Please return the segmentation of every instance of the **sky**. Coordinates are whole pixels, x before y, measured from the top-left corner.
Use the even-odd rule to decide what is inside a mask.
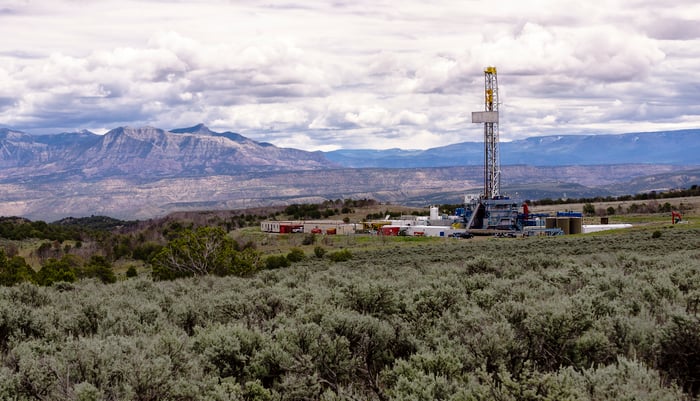
[[[203,123],[216,132],[235,131],[252,139],[305,150],[371,149],[421,149],[483,139],[483,127],[471,123],[471,111],[484,110],[484,66],[497,67],[500,101],[500,137],[503,142],[539,135],[606,134],[700,128],[700,1],[607,0],[603,2],[559,0],[503,0],[499,1],[273,0],[0,0],[0,126],[35,134],[49,134],[87,129],[100,134],[119,126],[177,128]]]

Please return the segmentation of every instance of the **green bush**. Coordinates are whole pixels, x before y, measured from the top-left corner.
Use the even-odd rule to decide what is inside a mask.
[[[77,279],[77,273],[79,269],[78,261],[74,258],[65,256],[59,260],[54,258],[48,259],[37,273],[36,276],[37,283],[40,285],[48,286],[58,282],[75,282]]]
[[[346,261],[352,259],[353,256],[349,249],[344,249],[342,250],[341,250],[329,253],[328,256],[329,259],[334,262],[339,262]]]
[[[370,314],[376,316],[385,316],[392,315],[398,312],[400,308],[394,289],[385,285],[379,284],[374,284],[366,285],[354,283],[342,290],[343,298],[343,304],[351,309],[363,314]]]
[[[265,260],[265,268],[269,270],[282,268],[290,266],[290,262],[285,255],[269,255]]]
[[[116,277],[112,269],[111,263],[108,262],[104,257],[95,255],[83,266],[81,277],[92,278],[97,278],[104,283],[112,283],[116,282]]]
[[[138,275],[138,273],[135,267],[133,265],[129,267],[126,272],[126,277],[129,278],[137,277]]]
[[[675,380],[689,393],[695,396],[700,395],[700,321],[699,317],[683,316],[674,316],[662,332],[658,352],[658,362],[659,368]]]
[[[251,368],[250,361],[261,348],[262,337],[257,333],[245,327],[236,324],[226,325],[218,324],[195,330],[193,346],[193,351],[202,356],[210,364],[206,368],[216,373],[220,378],[232,377],[245,380],[250,378],[247,369]]]
[[[187,229],[178,230],[173,239],[152,259],[153,271],[153,277],[158,280],[171,280],[176,278],[214,274],[220,276],[233,275],[246,276],[259,269],[260,261],[259,254],[252,248],[247,248],[242,251],[238,251],[238,243],[232,239],[220,227],[201,227],[195,230]]]
[[[316,246],[314,249],[314,255],[318,258],[320,259],[323,258],[326,253],[326,249],[321,246]]]
[[[235,252],[230,266],[227,271],[228,274],[244,277],[251,275],[260,270],[261,266],[261,257],[259,252],[253,247],[247,247],[242,250]]]
[[[162,250],[163,246],[159,244],[151,242],[140,244],[135,247],[132,252],[132,257],[137,260],[148,262],[151,260]]]
[[[306,257],[306,256],[303,250],[299,248],[292,248],[288,254],[286,255],[288,261],[293,263],[303,261]]]
[[[24,282],[36,282],[35,273],[22,257],[16,256],[9,258],[6,255],[4,250],[0,247],[0,285],[9,286]]]

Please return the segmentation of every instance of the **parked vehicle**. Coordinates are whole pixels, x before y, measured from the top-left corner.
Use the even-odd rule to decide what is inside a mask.
[[[468,239],[473,237],[473,234],[472,234],[468,232],[456,232],[450,235],[454,238],[461,238]]]

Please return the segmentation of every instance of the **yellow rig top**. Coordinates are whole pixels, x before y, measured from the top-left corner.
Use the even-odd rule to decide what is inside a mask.
[[[486,67],[484,70],[485,73],[496,74],[496,67],[490,66],[491,67]]]

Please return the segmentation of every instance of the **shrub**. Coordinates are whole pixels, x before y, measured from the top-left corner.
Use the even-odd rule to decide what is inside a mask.
[[[156,243],[151,242],[147,242],[139,245],[135,247],[132,253],[132,257],[137,260],[140,260],[146,262],[150,261],[153,257],[159,253],[163,247]]]
[[[316,240],[316,235],[313,233],[312,233],[305,235],[305,236],[302,242],[303,245],[311,245],[315,244]]]
[[[263,387],[259,382],[255,381],[256,382],[246,382],[244,386],[243,393],[243,397],[245,400],[256,401],[268,401],[272,400],[272,396],[269,390]]]
[[[290,262],[299,262],[305,259],[306,256],[303,250],[299,248],[292,248],[288,254],[287,255],[287,260]]]
[[[43,265],[36,275],[37,283],[41,285],[49,286],[57,282],[75,282],[77,278],[76,271],[78,267],[72,263],[73,259],[64,257],[59,260],[51,258],[45,263]]]
[[[227,273],[239,276],[247,276],[259,270],[261,265],[260,253],[252,247],[246,247],[245,249],[234,253],[232,263]]]
[[[562,369],[557,373],[559,387],[575,385],[579,390],[576,398],[606,401],[624,399],[628,400],[641,399],[664,401],[668,401],[685,399],[679,390],[674,387],[664,387],[658,371],[651,369],[642,362],[624,357],[618,357],[616,362],[606,366],[591,367],[578,372],[571,368]],[[584,391],[588,397],[581,397]],[[563,396],[555,399],[565,399]]]
[[[250,360],[260,348],[262,339],[259,334],[239,324],[224,325],[220,324],[215,324],[210,326],[195,329],[193,349],[208,362],[206,369],[215,372],[220,378],[231,377],[239,380],[245,378],[246,371],[250,366]]]
[[[202,227],[195,230],[186,229],[179,231],[176,237],[153,258],[153,275],[156,280],[170,280],[176,278],[197,275],[215,274],[220,276],[233,275],[247,275],[257,270],[259,266],[259,254],[251,247],[239,252],[237,243],[227,236],[223,229],[216,227]]]
[[[104,257],[95,255],[91,257],[90,261],[84,266],[82,274],[83,277],[92,278],[96,278],[100,279],[104,283],[112,283],[116,282],[116,277],[112,269],[111,265]]]
[[[314,249],[314,253],[317,258],[323,258],[326,253],[326,249],[320,246],[316,246]]]
[[[352,284],[342,290],[344,304],[351,309],[363,314],[369,314],[378,317],[395,314],[399,309],[399,303],[394,290],[390,287],[383,285],[360,285]]]
[[[495,273],[499,270],[493,266],[493,261],[488,258],[481,256],[477,258],[468,262],[465,267],[466,273],[470,275],[479,274],[491,273]]]
[[[336,251],[329,254],[328,253],[328,258],[334,262],[338,262],[345,261],[352,259],[352,254],[348,249],[344,249],[342,250]]]
[[[139,276],[138,275],[138,273],[135,267],[134,266],[130,266],[127,270],[126,273],[126,277],[130,278]]]
[[[22,257],[16,256],[10,258],[6,257],[3,249],[0,249],[0,285],[11,286],[18,283],[25,282],[35,282],[35,273]]]
[[[503,242],[492,240],[456,244],[451,241],[391,242],[382,249],[379,240],[336,248],[318,243],[319,260],[304,246],[308,258],[293,269],[268,270],[249,278],[203,276],[168,282],[155,282],[144,275],[107,286],[93,280],[41,287],[28,283],[0,288],[0,400],[112,399],[117,400],[388,400],[632,400],[692,400],[697,387],[698,319],[695,315],[700,305],[700,253],[697,246],[700,229],[689,226],[680,231],[658,228],[602,236],[542,238]],[[325,261],[325,253],[347,248],[353,252],[353,261],[335,264]],[[83,263],[74,257],[49,262],[81,275]],[[248,266],[266,266],[267,260],[251,250]],[[287,259],[287,250],[276,254],[277,263]],[[664,233],[660,239],[650,239],[655,229]],[[87,242],[83,254],[95,249],[93,242]]]
[[[155,257],[153,261],[154,267],[160,270],[169,270],[175,273],[181,273],[185,275],[202,275],[214,272],[221,273],[225,271],[234,251],[233,242],[221,228],[203,227],[196,230],[185,229],[178,232],[176,237],[169,242]]]
[[[657,230],[652,233],[652,238],[656,239],[661,237],[662,235],[663,234],[659,231]]]
[[[265,265],[266,269],[276,269],[290,266],[290,262],[285,255],[270,255],[265,260]]]
[[[665,328],[659,343],[658,356],[658,367],[681,385],[684,390],[696,397],[700,392],[700,330],[700,321],[697,317],[681,316],[674,316],[671,321]]]

